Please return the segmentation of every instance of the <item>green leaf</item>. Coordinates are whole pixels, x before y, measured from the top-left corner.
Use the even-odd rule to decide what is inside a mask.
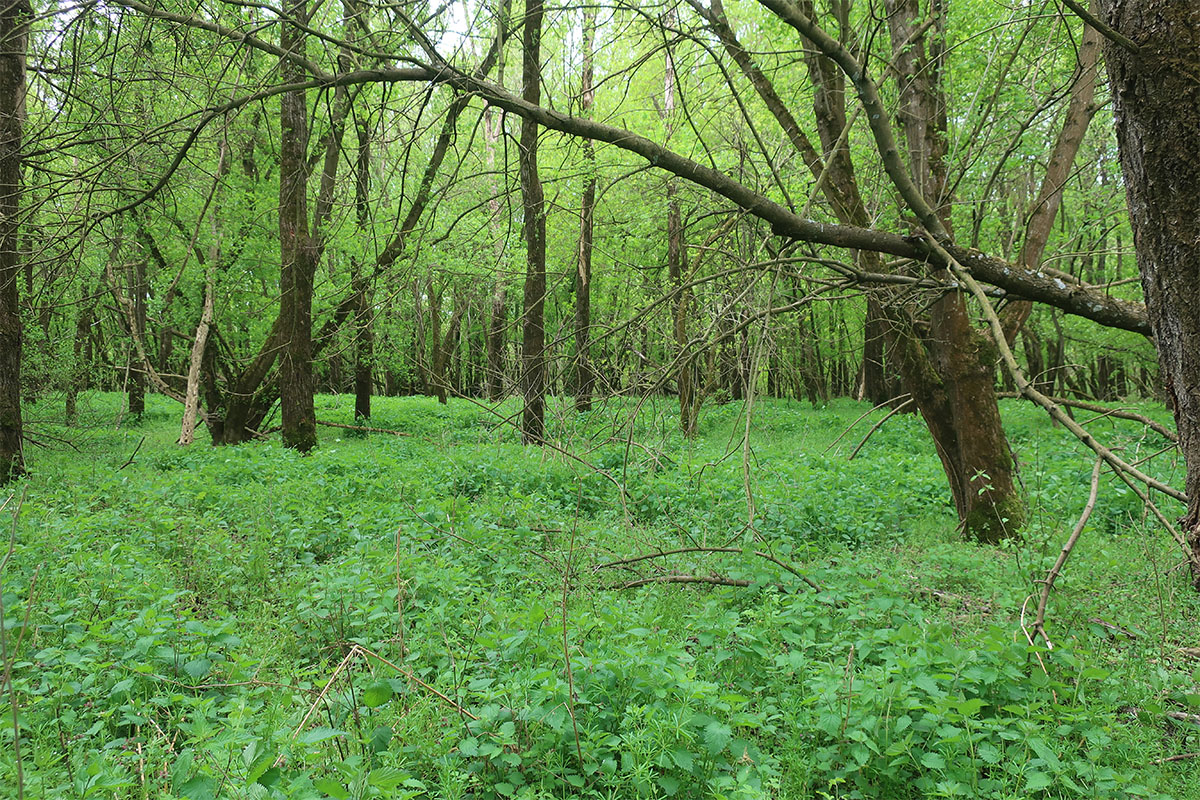
[[[298,736],[297,741],[306,744],[315,744],[333,738],[347,735],[344,731],[334,729],[326,727],[317,727]]]
[[[1045,773],[1036,771],[1027,774],[1026,791],[1038,791],[1050,787],[1053,783],[1053,777]]]
[[[668,775],[658,777],[657,782],[667,796],[674,796],[679,790],[681,783],[679,780]]]
[[[394,693],[391,684],[386,681],[381,680],[374,683],[365,690],[362,696],[364,704],[369,708],[375,708],[383,705],[392,699]]]
[[[946,761],[941,755],[935,752],[928,752],[923,755],[920,761],[922,765],[929,769],[940,770],[946,768]]]
[[[732,732],[729,726],[714,720],[707,725],[704,729],[703,735],[704,741],[710,753],[716,755],[723,751],[732,739]]]
[[[204,658],[199,658],[188,661],[183,667],[184,671],[192,678],[198,680],[204,677],[210,672],[212,664],[211,660]]]
[[[338,800],[345,800],[350,797],[350,793],[340,782],[328,777],[324,777],[318,779],[313,782],[314,787],[325,794]]]
[[[215,779],[206,775],[200,775],[190,779],[178,789],[179,796],[188,800],[215,800],[217,788],[217,783]]]
[[[381,725],[376,728],[372,733],[369,744],[372,752],[377,754],[387,751],[393,736],[393,731],[389,726]]]

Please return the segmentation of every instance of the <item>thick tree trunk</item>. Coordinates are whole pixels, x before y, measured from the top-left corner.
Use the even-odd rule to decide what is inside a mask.
[[[1193,553],[1200,552],[1200,279],[1200,77],[1200,15],[1194,0],[1100,0],[1101,18],[1138,46],[1136,54],[1106,39],[1104,49],[1115,106],[1117,133],[1140,272],[1163,380],[1179,433],[1179,446],[1187,465],[1185,487],[1189,505],[1183,523]],[[1191,559],[1192,580],[1200,590],[1200,560]]]
[[[520,174],[524,212],[524,236],[527,248],[527,267],[524,287],[522,365],[521,374],[524,399],[521,427],[522,439],[527,445],[544,441],[545,374],[546,370],[544,315],[544,303],[546,290],[545,249],[546,224],[543,191],[538,172],[538,124],[526,116],[522,119],[519,145]],[[528,0],[522,38],[523,50],[523,100],[535,106],[540,103],[540,49],[543,8],[542,0]]]
[[[295,91],[283,94],[280,99],[280,146],[279,223],[281,260],[280,313],[284,346],[280,366],[280,382],[282,437],[285,446],[307,453],[316,445],[314,395],[315,387],[312,358],[311,306],[317,261],[316,243],[309,234],[306,187],[308,134],[306,92]],[[305,35],[300,26],[307,22],[307,0],[286,0],[283,8],[286,19],[281,26],[281,48],[303,57],[305,50]],[[301,82],[305,77],[302,68],[285,58],[279,65],[283,82]]]
[[[32,12],[27,0],[0,0],[0,106],[0,485],[25,472],[22,450],[21,375],[22,328],[18,296],[21,175],[21,152],[25,111],[25,81],[28,22]]]
[[[994,366],[997,354],[991,342],[971,325],[962,291],[946,291],[931,305],[929,334],[919,338],[910,325],[897,331],[911,341],[903,343],[902,372],[905,384],[934,439],[965,534],[979,541],[992,543],[1014,535],[1024,522],[1025,508],[1014,483],[1013,462],[1001,422],[995,388]],[[935,22],[933,36],[927,36],[917,0],[887,0],[888,22],[894,49],[893,63],[900,85],[900,108],[896,118],[905,130],[910,170],[917,187],[948,233],[951,229],[945,162],[946,119],[940,72],[946,8],[943,0],[932,0],[930,12]],[[894,329],[903,322],[893,321]]]
[[[591,301],[591,285],[594,221],[597,181],[594,148],[591,140],[584,140],[583,146],[587,175],[582,198],[580,214],[580,230],[575,289],[576,406],[577,411],[584,412],[591,409],[594,378],[590,357]],[[583,11],[583,63],[581,81],[581,114],[587,117],[594,102],[594,79],[593,54],[596,20],[596,9],[590,5]]]

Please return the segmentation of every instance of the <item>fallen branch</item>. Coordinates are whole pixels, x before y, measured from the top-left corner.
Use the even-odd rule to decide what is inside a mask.
[[[648,560],[675,555],[693,553],[735,553],[739,554],[745,552],[741,548],[727,547],[707,547],[697,546],[645,554],[600,564],[593,567],[593,572],[605,569],[628,565]],[[806,583],[809,587],[818,592],[823,591],[823,587],[795,568],[769,553],[757,550],[752,552],[757,556],[773,563]]]
[[[1155,765],[1159,765],[1170,762],[1176,762],[1196,758],[1200,758],[1200,752],[1180,754],[1152,760],[1148,763]]]
[[[389,434],[396,436],[421,438],[411,433],[388,429],[372,427],[352,425],[316,420],[317,425],[360,432]]]
[[[743,579],[734,579],[721,576],[706,576],[673,574],[635,580],[611,588],[621,590],[639,587],[657,583],[674,583],[683,584],[698,583],[714,585],[742,587],[748,587],[752,585],[751,581]]]

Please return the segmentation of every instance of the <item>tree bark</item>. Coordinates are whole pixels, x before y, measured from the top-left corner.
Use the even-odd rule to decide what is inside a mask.
[[[352,291],[356,298],[354,335],[355,365],[354,377],[355,395],[355,419],[369,420],[371,416],[371,402],[373,386],[372,376],[374,357],[373,313],[369,278],[361,274],[362,266],[356,257],[352,262]],[[366,236],[370,224],[368,200],[370,177],[370,131],[366,122],[360,120],[356,127],[357,137],[355,180],[356,223],[360,236]]]
[[[18,281],[20,271],[19,222],[21,191],[21,153],[25,111],[26,84],[25,79],[28,38],[28,21],[33,12],[26,0],[0,0],[0,40],[4,45],[0,50],[0,486],[23,473],[21,387],[22,324],[20,315]]]
[[[1182,522],[1193,553],[1200,551],[1200,280],[1200,142],[1200,15],[1193,0],[1099,0],[1101,20],[1136,44],[1136,54],[1106,38],[1103,46],[1114,100],[1117,134],[1139,269],[1150,323],[1158,351],[1161,374],[1179,433],[1179,446],[1187,465],[1185,487],[1189,505]],[[1192,581],[1200,590],[1200,564],[1191,559]]]
[[[527,249],[527,257],[523,304],[522,385],[524,400],[521,427],[522,441],[528,445],[544,441],[545,359],[544,303],[546,290],[545,251],[546,224],[543,191],[538,172],[538,123],[532,118],[523,116],[519,144],[520,174],[524,212],[524,236]],[[540,103],[540,49],[543,8],[543,0],[528,0],[522,37],[523,53],[523,100],[535,107]]]
[[[964,294],[958,288],[944,291],[931,306],[928,336],[921,336],[912,324],[894,320],[893,327],[904,326],[901,365],[905,384],[932,435],[952,492],[957,513],[968,537],[992,544],[1017,533],[1025,519],[1025,508],[1014,483],[1012,456],[1002,427],[995,387],[994,364],[997,356],[990,341],[973,327],[967,313]],[[888,23],[893,45],[893,64],[900,86],[900,108],[896,117],[903,129],[913,182],[938,221],[940,229],[928,232],[949,236],[952,229],[945,162],[946,114],[940,79],[945,18],[944,0],[931,0],[935,36],[926,37],[918,0],[887,0]]]
[[[127,266],[127,276],[133,313],[132,323],[134,327],[133,335],[145,343],[146,325],[146,294],[148,290],[146,279],[147,264],[144,258],[138,258]],[[144,369],[136,358],[131,358],[129,371],[127,393],[128,412],[135,416],[141,416],[145,411],[146,377]]]
[[[283,445],[306,453],[316,445],[311,313],[313,287],[317,263],[317,246],[309,232],[306,191],[308,134],[306,92],[293,90],[280,97],[280,148],[279,223],[281,260],[280,315],[284,348],[280,365],[280,383]],[[281,26],[281,49],[304,57],[306,35],[301,28],[307,21],[307,0],[286,0],[283,8],[285,19]],[[284,83],[302,81],[305,75],[302,69],[291,59],[281,59],[280,71]]]
[[[594,224],[597,181],[594,148],[591,140],[585,140],[583,146],[586,175],[580,210],[580,230],[575,289],[576,408],[580,413],[591,410],[595,376],[590,362],[591,284]],[[596,21],[596,8],[589,5],[583,12],[583,62],[581,80],[581,115],[587,116],[594,103],[594,76],[593,55]]]

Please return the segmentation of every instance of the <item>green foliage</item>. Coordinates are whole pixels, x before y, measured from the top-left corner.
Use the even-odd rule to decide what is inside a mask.
[[[551,414],[553,428],[604,475],[562,455],[522,448],[482,406],[417,399],[379,401],[376,423],[414,436],[344,436],[330,428],[309,458],[264,441],[234,448],[175,447],[173,406],[154,396],[139,429],[112,429],[122,398],[91,395],[80,401],[94,426],[76,453],[43,453],[32,466],[11,563],[2,578],[26,795],[101,798],[256,798],[681,797],[695,798],[1186,797],[1198,774],[1189,761],[1150,763],[1197,747],[1197,732],[1167,712],[1197,713],[1196,676],[1173,654],[1195,634],[1186,623],[1200,608],[1179,575],[1149,578],[1168,561],[1124,496],[1108,492],[1050,603],[1053,649],[1030,646],[1020,628],[1023,599],[1048,567],[1085,494],[1091,457],[1023,406],[1005,407],[1034,509],[1028,540],[992,550],[958,542],[936,462],[917,419],[892,418],[849,463],[855,431],[825,451],[863,409],[842,401],[818,412],[798,403],[759,402],[750,421],[750,462],[736,437],[747,427],[742,405],[715,407],[703,420],[701,438],[685,443],[662,420],[670,405],[649,403],[632,422],[619,404],[584,417]],[[0,787],[16,786],[8,692],[0,700]],[[750,584],[737,587],[620,584],[663,575],[721,576]],[[319,398],[320,418],[347,419],[346,397]],[[818,593],[754,551],[766,551],[824,586]],[[689,552],[613,567],[607,562],[671,549]],[[1113,433],[1136,439],[1136,426],[1123,422]],[[701,545],[733,548],[720,554],[694,552]],[[638,438],[614,441],[622,425]]]

